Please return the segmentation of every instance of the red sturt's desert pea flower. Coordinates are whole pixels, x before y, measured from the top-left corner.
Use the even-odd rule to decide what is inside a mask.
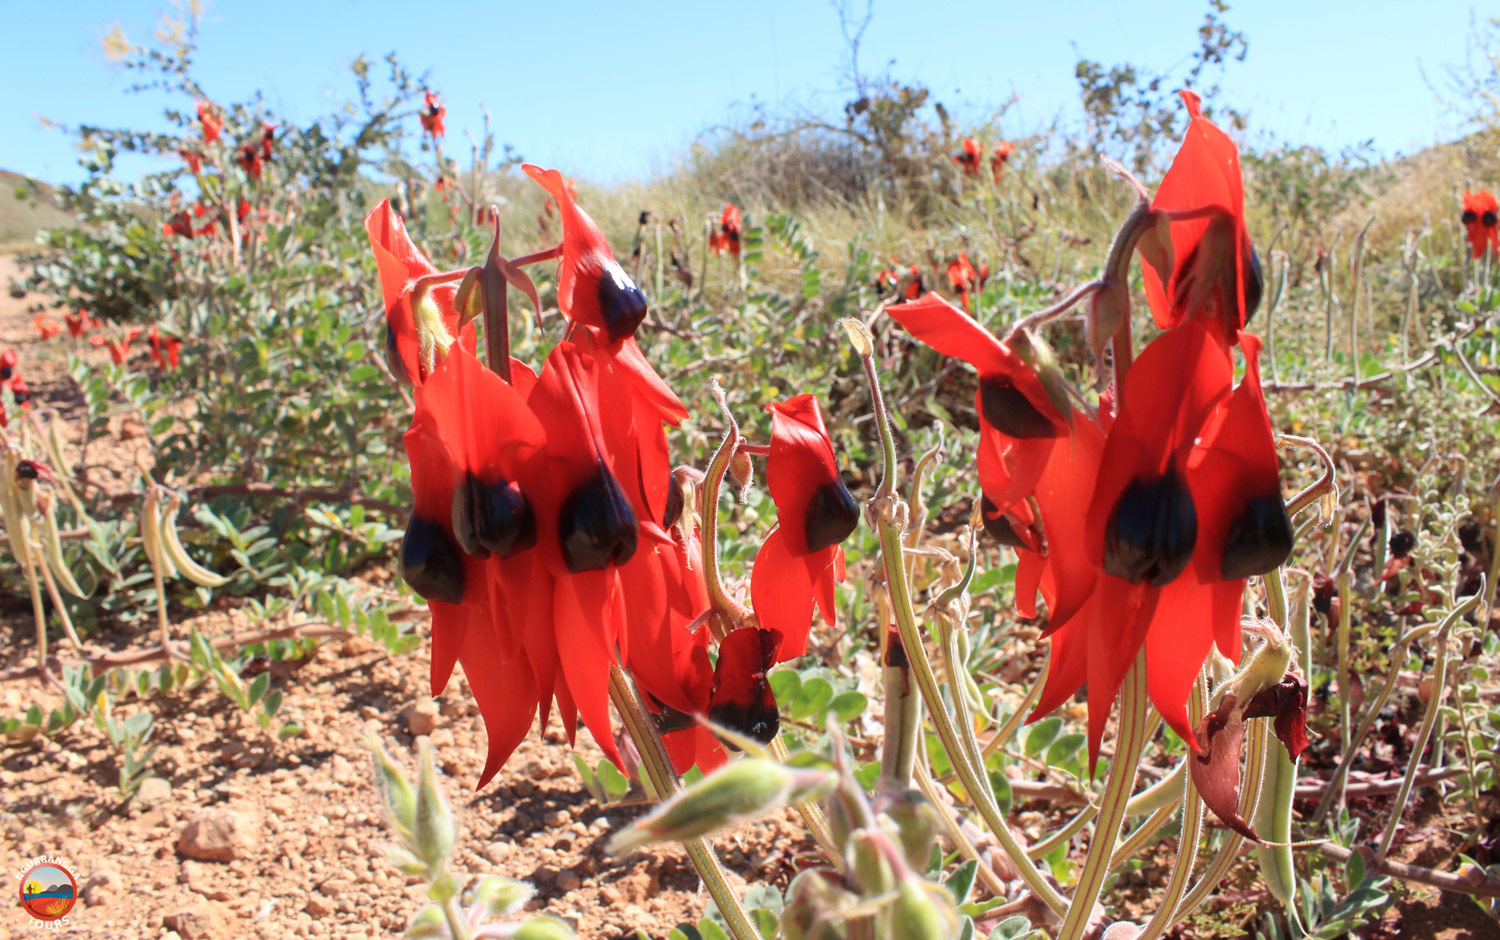
[[[184,148],[177,151],[187,165],[191,173],[196,176],[201,173],[203,160],[203,156],[199,151],[192,149]]]
[[[16,375],[9,383],[10,390],[15,404],[22,409],[29,409],[31,405],[31,395],[29,387],[23,378]]]
[[[150,355],[153,363],[158,370],[175,370],[179,365],[179,361],[181,341],[174,337],[161,337],[157,326],[153,325],[148,332],[148,336],[150,347]]]
[[[724,209],[717,226],[710,235],[709,248],[721,256],[726,250],[737,260],[741,253],[741,229],[742,223],[740,210],[732,204],[728,204]]]
[[[64,318],[70,335],[74,338],[82,337],[87,331],[100,327],[100,322],[85,311],[81,310],[66,314]]]
[[[63,328],[57,321],[49,317],[40,315],[33,318],[32,322],[43,340],[49,340],[61,333]]]
[[[909,279],[903,295],[905,299],[909,301],[919,299],[927,293],[924,278],[918,266],[914,264],[909,268]]]
[[[224,123],[222,115],[212,103],[200,99],[196,104],[196,109],[200,124],[204,143],[213,143],[219,139]]]
[[[0,383],[9,382],[14,376],[19,360],[18,354],[12,349],[6,349],[0,356]]]
[[[1261,266],[1245,225],[1243,181],[1237,149],[1228,136],[1201,113],[1200,98],[1186,89],[1180,93],[1191,119],[1178,153],[1158,189],[1152,208],[1169,223],[1169,243],[1162,244],[1155,229],[1141,238],[1143,284],[1158,327],[1165,329],[1178,325],[1190,316],[1217,321],[1225,341],[1231,343],[1257,310],[1262,294]]]
[[[1500,215],[1500,203],[1493,194],[1486,190],[1476,192],[1465,191],[1462,200],[1462,219],[1474,258],[1480,258],[1488,249],[1500,254]]]
[[[1004,141],[995,146],[991,160],[991,167],[993,182],[1000,183],[1005,166],[1015,149],[1014,144],[1008,141]]]
[[[107,348],[115,365],[123,365],[128,358],[129,346],[141,332],[139,328],[130,328],[120,340],[111,340],[102,335],[96,334],[88,338],[93,346]]]
[[[841,543],[856,529],[859,518],[859,507],[842,481],[817,400],[809,393],[767,406],[772,418],[772,437],[765,470],[767,485],[777,510],[778,526],[765,540],[753,564],[751,583],[752,603],[762,627],[778,632],[782,637],[774,660],[783,661],[805,653],[815,604],[829,627],[837,626],[834,585],[844,579],[844,559]]]
[[[168,222],[163,224],[162,233],[164,237],[176,236],[186,238],[192,238],[195,233],[193,225],[193,215],[188,209],[183,209],[170,217]]]
[[[947,265],[946,274],[951,287],[960,297],[966,311],[971,309],[971,295],[974,291],[982,289],[989,275],[989,266],[986,264],[976,271],[965,252],[960,252],[957,258]]]
[[[877,272],[872,284],[877,297],[882,297],[888,293],[895,294],[899,287],[900,277],[896,269],[900,268],[900,262],[893,258],[890,263],[890,267],[884,268]]]
[[[982,150],[982,146],[977,138],[970,136],[962,141],[962,151],[953,157],[954,162],[958,164],[961,170],[965,175],[978,176]]]
[[[446,113],[446,107],[437,95],[431,91],[425,91],[424,96],[424,105],[419,114],[419,119],[424,132],[432,136],[435,140],[442,138],[445,134],[444,124]]]
[[[475,347],[475,332],[471,324],[458,331],[459,315],[454,306],[455,279],[441,277],[436,268],[412,242],[403,223],[387,199],[378,204],[365,219],[365,228],[377,263],[386,313],[386,360],[393,374],[404,384],[420,385],[436,365],[436,353],[445,352],[457,339],[471,352]],[[432,338],[425,349],[418,334]]]
[[[262,146],[252,142],[244,145],[239,149],[237,156],[237,162],[250,180],[256,183],[262,179],[266,160]]]

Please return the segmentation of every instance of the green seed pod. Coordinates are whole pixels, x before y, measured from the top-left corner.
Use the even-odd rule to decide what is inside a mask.
[[[840,883],[841,877],[831,870],[810,869],[799,874],[788,887],[786,904],[780,919],[780,932],[784,940],[838,940],[839,936],[831,922],[850,899]]]
[[[1261,798],[1254,823],[1255,832],[1267,843],[1256,848],[1257,857],[1268,891],[1290,910],[1296,893],[1296,874],[1292,850],[1290,846],[1292,813],[1297,767],[1283,747],[1272,747],[1265,764],[1261,785]]]
[[[447,940],[449,933],[447,922],[441,907],[430,903],[419,911],[403,935],[403,940]]]
[[[926,868],[940,825],[936,812],[920,791],[908,790],[898,795],[894,795],[878,807],[896,826],[896,835],[908,864],[914,869],[920,871]]]
[[[471,903],[482,912],[481,920],[494,916],[499,916],[517,912],[534,896],[535,890],[528,884],[497,876],[492,875],[481,878],[473,890]]]
[[[569,926],[561,920],[550,917],[539,917],[528,921],[519,927],[513,935],[514,940],[574,940],[575,935]]]
[[[849,850],[852,860],[851,870],[854,880],[862,895],[868,898],[890,893],[896,886],[896,875],[882,847],[888,840],[883,833],[873,833],[868,830],[856,830],[849,839]]]
[[[398,834],[404,843],[409,844],[414,829],[416,810],[416,796],[410,784],[395,765],[378,738],[372,733],[367,738],[371,752],[376,788]]]

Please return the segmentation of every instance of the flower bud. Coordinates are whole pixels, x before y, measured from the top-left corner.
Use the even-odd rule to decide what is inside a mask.
[[[489,917],[514,913],[520,910],[535,894],[535,890],[528,884],[498,876],[490,875],[481,879],[473,889],[471,903],[480,913],[481,922]]]
[[[787,889],[787,901],[780,917],[779,928],[784,940],[837,940],[840,936],[831,923],[850,899],[848,894],[838,882],[838,873],[829,870],[809,869],[797,875]]]
[[[851,869],[855,881],[863,896],[872,897],[889,893],[896,885],[895,873],[884,850],[889,841],[885,834],[861,829],[851,834],[848,850],[852,861]]]
[[[456,835],[453,816],[437,784],[431,742],[424,742],[421,747],[419,780],[416,800],[412,840],[415,854],[434,868],[440,865],[452,850]]]
[[[936,840],[939,824],[938,818],[933,807],[919,791],[908,790],[898,795],[894,795],[889,802],[878,807],[896,825],[898,840],[908,864],[918,871],[924,870],[928,864],[932,846]]]
[[[750,486],[753,481],[753,465],[749,455],[741,451],[736,451],[731,458],[729,466],[729,471],[739,489],[742,499],[745,492]]]
[[[758,816],[787,804],[818,799],[832,791],[838,780],[832,772],[789,768],[770,760],[746,758],[727,765],[676,796],[613,837],[609,849],[617,855],[654,842],[692,839]]]
[[[870,358],[874,353],[873,337],[869,330],[860,320],[846,317],[839,320],[839,324],[845,331],[857,354],[863,359]]]
[[[890,940],[946,940],[955,936],[958,929],[958,918],[951,895],[947,890],[927,883],[918,877],[911,877],[903,881],[898,890],[897,897],[890,911]]]
[[[430,904],[420,910],[412,920],[406,931],[402,936],[404,940],[450,940],[449,926],[442,910],[438,905]]]
[[[416,808],[416,796],[410,784],[395,765],[377,737],[372,733],[368,737],[375,777],[376,788],[398,834],[404,842],[409,842],[414,827]]]
[[[524,923],[511,935],[516,940],[574,940],[575,935],[569,926],[561,920],[550,917],[538,917]]]

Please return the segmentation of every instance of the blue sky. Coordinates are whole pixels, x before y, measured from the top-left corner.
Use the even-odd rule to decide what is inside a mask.
[[[237,101],[262,88],[274,108],[298,123],[310,120],[353,92],[347,65],[362,52],[375,59],[394,49],[417,72],[426,67],[447,101],[449,138],[479,126],[479,107],[488,107],[500,139],[528,158],[603,183],[666,170],[702,130],[729,119],[751,101],[839,112],[844,45],[830,5],[792,0],[610,3],[586,0],[563,3],[313,0],[211,0],[204,17],[198,74],[214,98]],[[1229,68],[1219,103],[1249,112],[1252,131],[1271,131],[1284,140],[1336,148],[1372,137],[1382,153],[1410,152],[1459,132],[1460,121],[1441,107],[1423,76],[1445,89],[1446,66],[1463,61],[1472,12],[1469,3],[1429,0],[1418,15],[1409,0],[1239,0],[1226,18],[1250,39],[1249,57]],[[961,120],[982,118],[1015,94],[1021,101],[1006,117],[1005,132],[1015,136],[1079,114],[1073,68],[1079,54],[1109,64],[1128,61],[1163,70],[1186,59],[1205,9],[1202,1],[1098,0],[1087,2],[932,0],[913,5],[876,0],[860,63],[872,73],[894,59],[893,74],[926,83]],[[106,64],[99,40],[116,21],[136,40],[148,38],[167,0],[0,0],[7,28],[0,35],[0,166],[57,182],[80,177],[69,138],[40,120],[158,128],[164,96],[126,94],[132,77]]]

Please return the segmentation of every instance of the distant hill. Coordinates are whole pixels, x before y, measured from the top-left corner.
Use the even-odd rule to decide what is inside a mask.
[[[32,245],[37,230],[67,224],[70,217],[57,207],[53,198],[54,188],[11,171],[0,169],[0,251],[13,251]],[[27,198],[17,198],[18,188],[28,192]]]

